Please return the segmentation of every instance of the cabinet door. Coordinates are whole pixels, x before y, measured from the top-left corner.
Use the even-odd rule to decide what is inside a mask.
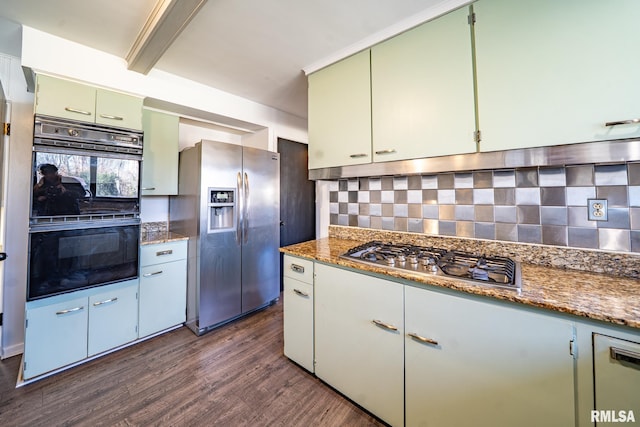
[[[111,286],[112,289],[89,297],[88,345],[88,355],[91,356],[119,346],[136,339],[137,335],[137,280],[122,288]]]
[[[308,102],[309,162],[309,169],[367,163],[371,163],[371,108],[370,85],[370,53],[368,49],[355,55],[314,73],[309,76]]]
[[[24,358],[24,378],[28,379],[75,362],[87,357],[87,320],[88,314],[87,297],[73,299],[46,305],[39,301],[32,303],[27,303]]]
[[[407,425],[454,426],[458,427],[483,425],[500,426],[574,426],[574,360],[570,352],[570,342],[573,338],[573,327],[569,322],[463,296],[456,296],[407,286],[405,290],[405,326],[406,334],[405,353],[406,409]],[[416,339],[408,336],[415,333]]]
[[[142,130],[142,108],[143,102],[142,98],[102,89],[97,89],[96,102],[96,113],[95,122],[101,124],[137,130]]]
[[[35,113],[39,114],[82,121],[94,123],[95,119],[95,111],[96,95],[95,88],[78,83],[73,82],[44,75],[38,75],[35,102]]]
[[[599,334],[593,334],[595,389],[595,406],[596,410],[613,411],[617,414],[621,411],[633,411],[636,417],[640,417],[640,343],[614,338]]]
[[[403,285],[321,264],[315,264],[315,343],[316,375],[360,405],[393,426],[402,426],[404,422],[403,339]]]
[[[482,135],[481,150],[486,151],[634,137],[640,136],[640,123],[611,126],[605,126],[606,122],[640,118],[640,86],[637,82],[640,56],[635,54],[640,33],[638,18],[640,14],[640,2],[633,0],[598,1],[594,0],[537,0],[482,0],[473,5],[478,19],[475,25],[479,118]]]
[[[289,358],[311,372],[314,372],[314,365],[313,360],[314,356],[313,343],[314,338],[313,313],[313,286],[285,276],[284,281],[284,354]]]
[[[373,161],[386,161],[475,152],[476,148],[474,139],[475,121],[473,76],[470,26],[468,22],[468,8],[461,8],[371,48],[373,152]]]
[[[144,148],[144,157],[142,167],[142,195],[176,195],[178,188],[178,173],[179,153],[178,149],[179,131],[179,120],[177,116],[149,110],[143,110]]]
[[[186,259],[144,267],[141,270],[139,306],[139,336],[144,337],[182,323],[186,321]]]

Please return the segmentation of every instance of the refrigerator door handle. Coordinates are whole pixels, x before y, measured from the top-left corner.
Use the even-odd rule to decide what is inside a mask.
[[[248,225],[249,219],[250,197],[250,191],[248,174],[245,171],[244,176],[244,202],[243,225],[243,239],[244,243],[248,243]]]
[[[243,216],[243,211],[244,207],[242,185],[242,177],[241,172],[237,172],[237,192],[238,194],[236,198],[238,205],[236,208],[237,210],[235,217],[236,223],[236,240],[237,244],[241,244],[242,238]]]

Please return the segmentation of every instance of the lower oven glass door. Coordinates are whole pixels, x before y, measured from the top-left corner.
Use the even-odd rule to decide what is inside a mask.
[[[29,246],[29,272],[27,301],[130,279],[138,277],[138,259],[140,227],[139,223],[123,225],[110,225],[70,229],[56,229],[31,230]]]

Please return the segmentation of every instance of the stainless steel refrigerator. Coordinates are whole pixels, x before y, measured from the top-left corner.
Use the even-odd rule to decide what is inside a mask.
[[[179,171],[179,195],[170,197],[169,229],[189,237],[187,296],[187,325],[198,335],[224,323],[268,305],[279,297],[279,153],[213,141],[202,140],[193,147],[180,152]]]

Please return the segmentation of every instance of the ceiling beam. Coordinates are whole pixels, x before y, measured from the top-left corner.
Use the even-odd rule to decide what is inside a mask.
[[[158,0],[137,37],[126,57],[129,70],[147,74],[202,7],[208,0]]]

